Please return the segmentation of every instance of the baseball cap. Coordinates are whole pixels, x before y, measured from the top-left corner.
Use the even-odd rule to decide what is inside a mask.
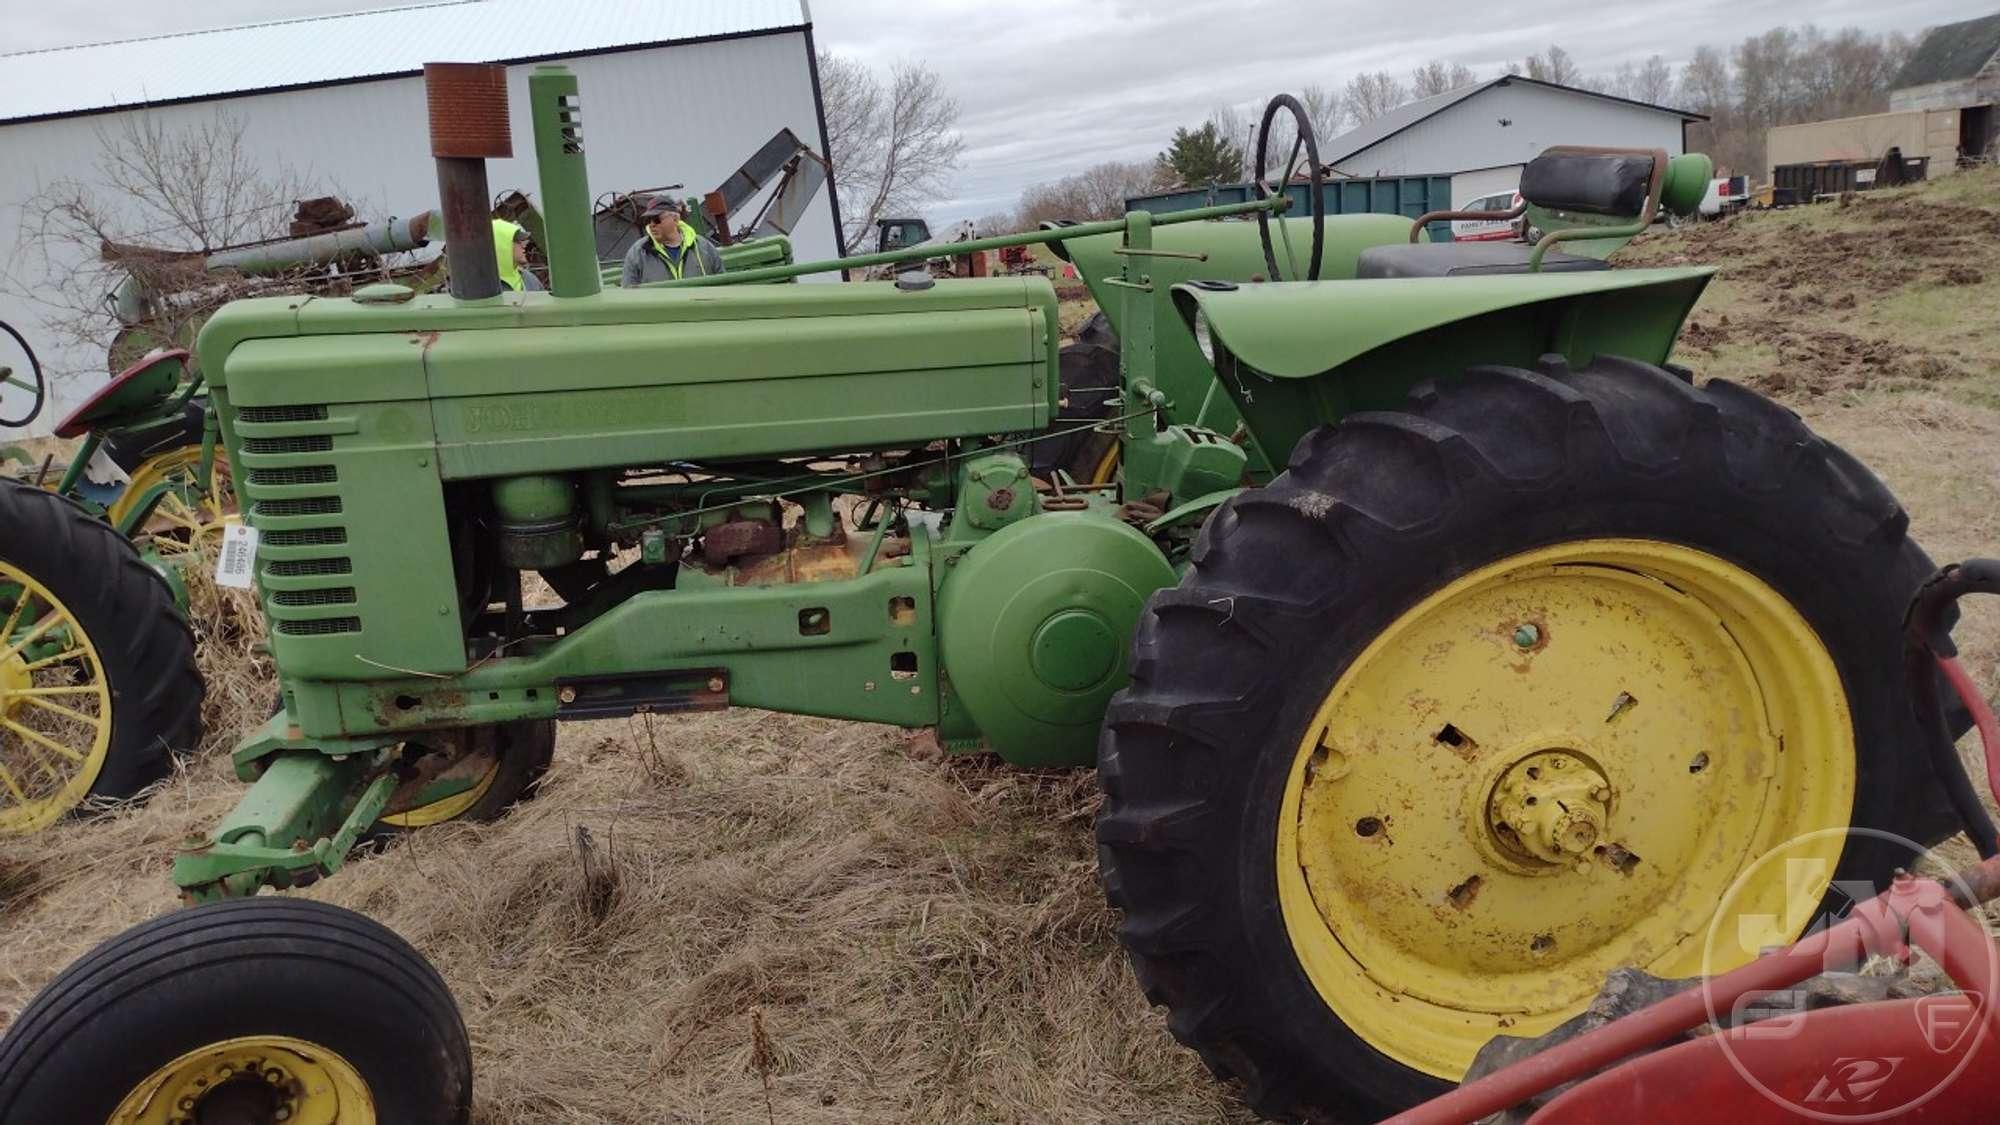
[[[663,196],[655,196],[647,204],[642,213],[643,218],[652,219],[670,210],[678,214],[682,211],[680,203],[671,197]]]

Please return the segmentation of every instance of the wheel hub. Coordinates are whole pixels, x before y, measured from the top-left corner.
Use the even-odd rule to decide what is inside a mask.
[[[284,1036],[252,1036],[200,1046],[158,1070],[128,1094],[111,1120],[149,1125],[325,1125],[374,1125],[376,1118],[365,1081],[343,1057],[316,1045]]]
[[[1498,848],[1514,858],[1553,867],[1587,861],[1606,834],[1612,791],[1608,780],[1596,764],[1577,752],[1553,748],[1521,758],[1500,777],[1487,801],[1487,825]]]

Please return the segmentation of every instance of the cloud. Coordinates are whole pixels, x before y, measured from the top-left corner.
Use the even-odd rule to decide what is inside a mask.
[[[1176,126],[1196,123],[1218,104],[1254,109],[1272,94],[1316,83],[1336,88],[1358,72],[1385,70],[1400,77],[1432,58],[1463,62],[1485,77],[1557,41],[1589,72],[1607,71],[1658,52],[1677,65],[1703,42],[1725,47],[1768,28],[1811,19],[1822,27],[1906,32],[1987,13],[1995,0],[1828,0],[1805,8],[1779,0],[1690,0],[1680,3],[1607,5],[1595,0],[1555,0],[1464,9],[1317,0],[1042,0],[1031,5],[984,0],[809,0],[819,45],[884,69],[898,60],[924,60],[945,76],[960,104],[966,155],[950,196],[929,208],[938,219],[978,216],[1011,206],[1025,186],[1078,172],[1099,161],[1146,159],[1160,150]],[[28,49],[389,6],[394,0],[209,0],[194,8],[151,0],[102,0],[83,6],[0,0],[0,25],[8,29],[9,49]]]
[[[1726,47],[1767,28],[1811,20],[1822,27],[1917,33],[1926,26],[1985,14],[1994,0],[1829,0],[1806,9],[1778,0],[1694,0],[1690,3],[1611,6],[1574,0],[1482,7],[1477,25],[1428,8],[1303,0],[1237,0],[1225,6],[1191,0],[1152,0],[1146,3],[1051,0],[1025,5],[948,0],[812,0],[817,39],[823,47],[883,68],[900,59],[923,59],[945,76],[959,102],[966,152],[951,195],[929,208],[939,218],[974,217],[1010,207],[1027,185],[1070,175],[1100,161],[1146,159],[1160,150],[1175,127],[1196,123],[1218,104],[1254,109],[1272,94],[1316,83],[1336,88],[1358,73],[1383,69],[1399,77],[1434,57],[1465,63],[1483,77],[1558,42],[1590,73],[1660,53],[1677,66],[1704,42]]]

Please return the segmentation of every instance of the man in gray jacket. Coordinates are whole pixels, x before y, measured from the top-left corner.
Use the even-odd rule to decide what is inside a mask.
[[[620,285],[627,288],[647,283],[723,273],[724,268],[719,251],[712,241],[698,234],[684,221],[677,202],[669,198],[655,197],[642,214],[643,237],[629,248],[624,258]]]

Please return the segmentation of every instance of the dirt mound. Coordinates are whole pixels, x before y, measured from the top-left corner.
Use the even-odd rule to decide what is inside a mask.
[[[1684,328],[1677,354],[1701,373],[1722,376],[1795,399],[1872,387],[1907,388],[1963,378],[2000,360],[1975,311],[2000,298],[1986,263],[2000,261],[2000,175],[1964,173],[1935,183],[1772,212],[1748,212],[1647,235],[1615,259],[1622,266],[1717,266],[1720,273]]]

